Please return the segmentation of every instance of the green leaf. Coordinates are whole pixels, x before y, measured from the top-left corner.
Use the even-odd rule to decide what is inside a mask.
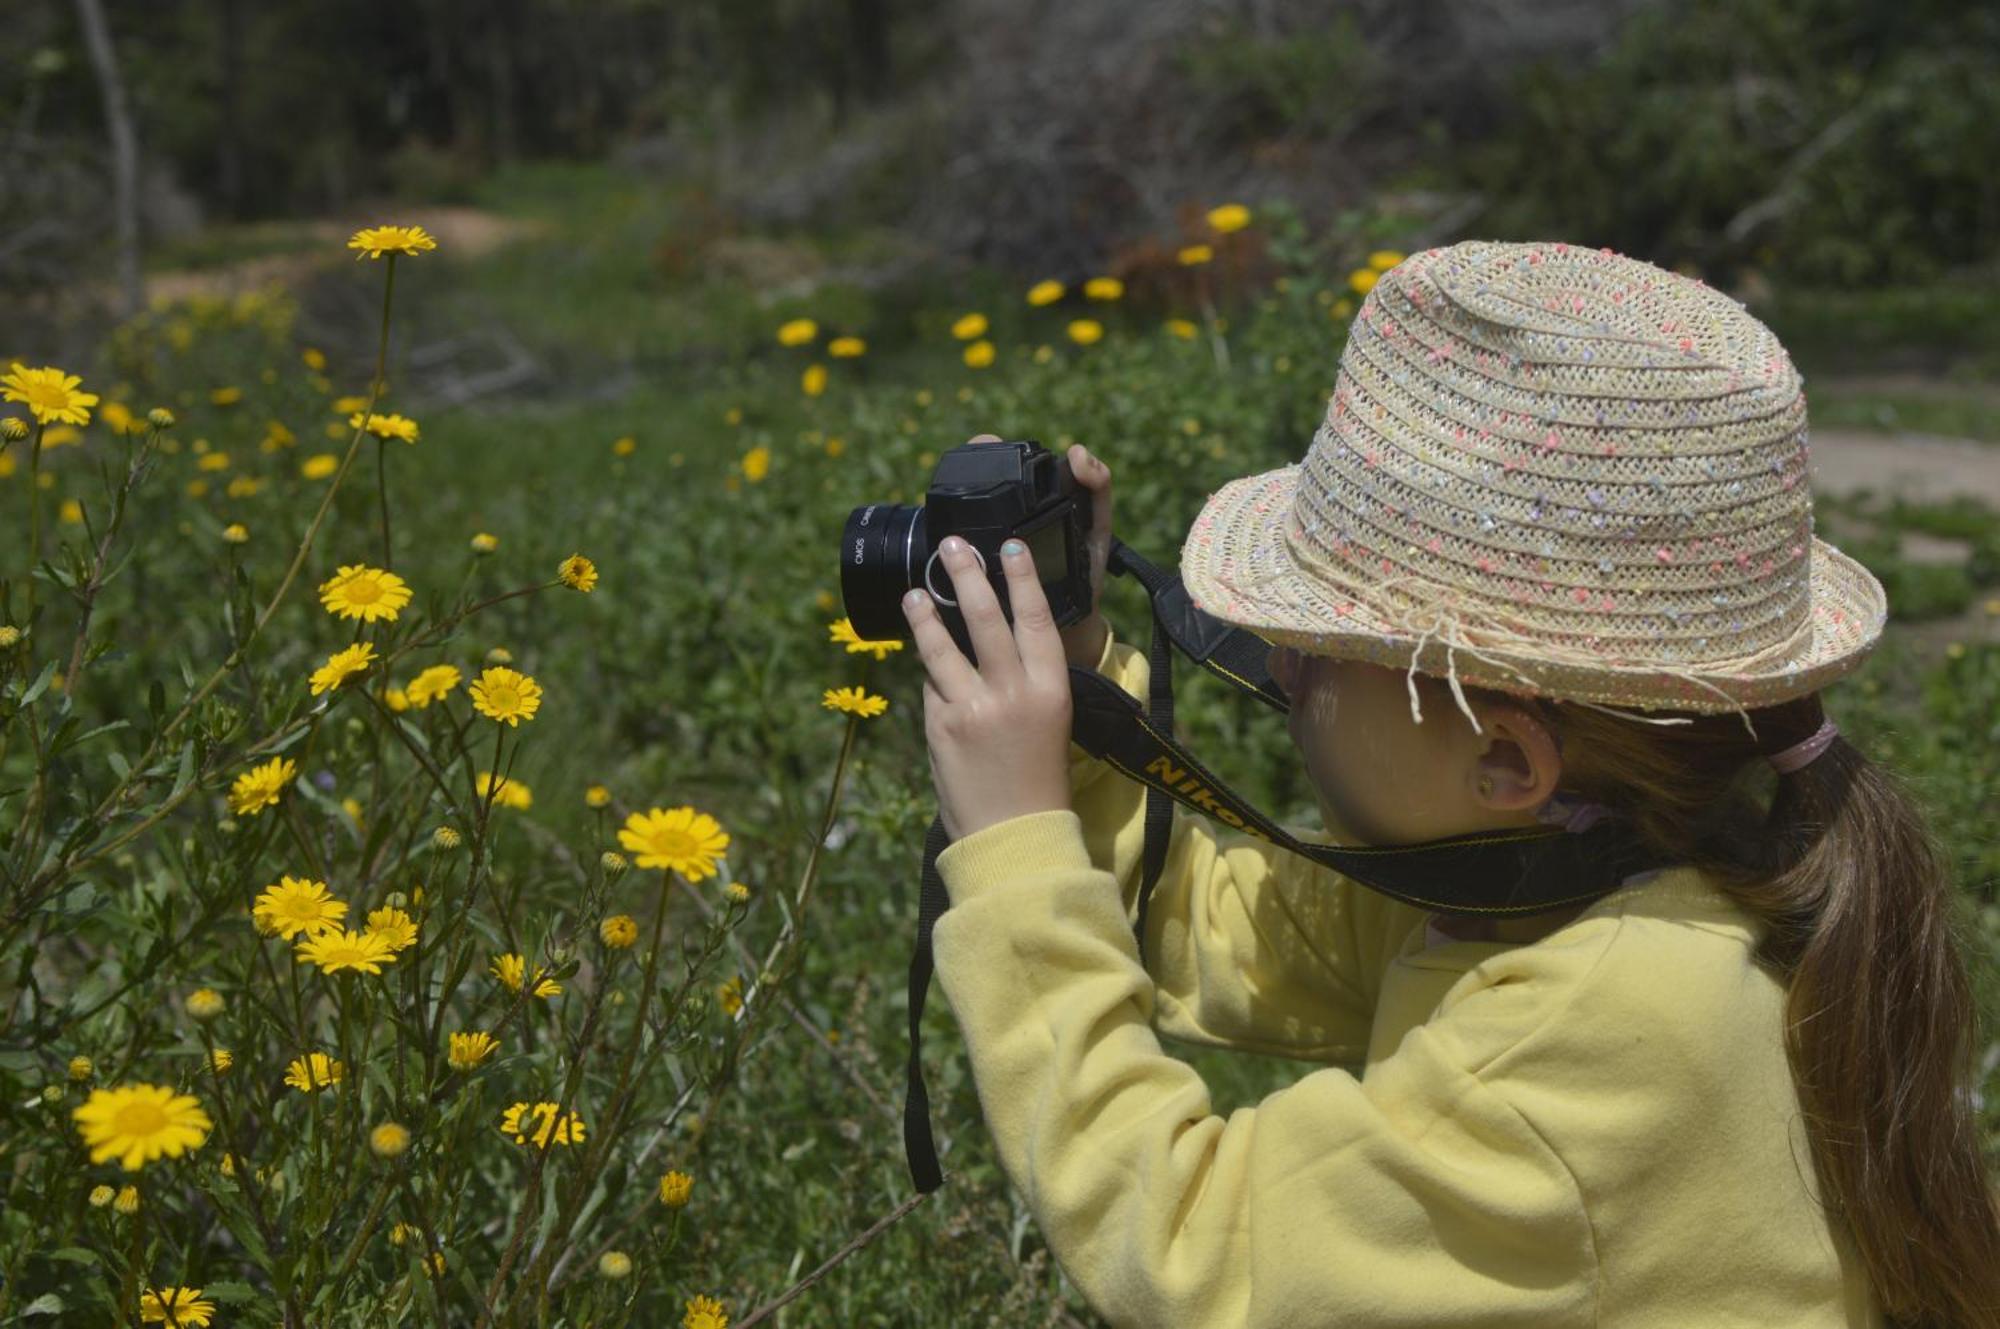
[[[262,1300],[262,1294],[249,1284],[240,1280],[203,1284],[203,1295],[230,1305],[254,1304]]]
[[[19,705],[22,709],[33,703],[48,687],[56,670],[56,661],[52,658],[43,668],[37,677],[20,699]]]
[[[63,1300],[57,1293],[45,1293],[23,1308],[20,1314],[21,1318],[32,1316],[61,1314],[67,1307]]]
[[[79,1247],[64,1247],[40,1253],[46,1258],[87,1265],[99,1263],[99,1257],[91,1250]]]

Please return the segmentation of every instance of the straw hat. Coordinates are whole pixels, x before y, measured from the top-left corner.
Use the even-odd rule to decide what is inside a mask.
[[[1813,534],[1803,381],[1773,334],[1738,302],[1700,282],[1620,254],[1554,243],[1465,242],[1416,254],[1382,275],[1354,319],[1328,409],[1303,462],[1233,481],[1207,499],[1182,548],[1180,573],[1196,607],[1280,645],[1445,676],[1468,715],[1459,680],[1514,693],[1645,710],[1739,712],[1804,696],[1857,668],[1879,640],[1887,610],[1884,588],[1863,566]]]

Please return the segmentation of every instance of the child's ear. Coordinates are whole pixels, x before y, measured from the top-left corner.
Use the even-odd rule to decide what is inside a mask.
[[[1538,713],[1517,704],[1509,703],[1493,707],[1481,717],[1486,733],[1474,740],[1479,746],[1469,777],[1472,787],[1469,792],[1477,803],[1501,811],[1524,811],[1537,807],[1555,792],[1561,777],[1562,761],[1554,729]]]

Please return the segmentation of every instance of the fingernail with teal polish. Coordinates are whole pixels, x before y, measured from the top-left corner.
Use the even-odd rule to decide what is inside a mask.
[[[1017,539],[1010,539],[1002,544],[1002,554],[1011,557],[1019,557],[1025,550],[1025,545]]]

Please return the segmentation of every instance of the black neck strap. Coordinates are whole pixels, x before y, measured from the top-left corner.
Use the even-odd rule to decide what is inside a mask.
[[[1173,738],[1172,657],[1175,647],[1215,675],[1284,713],[1289,704],[1265,668],[1272,646],[1255,634],[1216,619],[1194,607],[1178,575],[1164,572],[1114,539],[1108,569],[1138,578],[1151,598],[1154,621],[1147,706],[1095,671],[1071,667],[1074,742],[1147,788],[1145,839],[1135,929],[1142,958],[1149,898],[1165,866],[1175,800],[1234,829],[1321,864],[1393,899],[1440,914],[1479,917],[1523,915],[1581,903],[1606,895],[1633,873],[1665,865],[1620,818],[1606,818],[1579,835],[1548,827],[1473,833],[1399,846],[1342,847],[1300,841],[1236,795]],[[920,1060],[920,1024],[932,972],[931,930],[950,902],[935,861],[948,842],[941,820],[934,819],[925,840],[916,948],[909,969],[910,1048],[905,1105],[905,1143],[913,1181],[925,1193],[941,1184]]]

